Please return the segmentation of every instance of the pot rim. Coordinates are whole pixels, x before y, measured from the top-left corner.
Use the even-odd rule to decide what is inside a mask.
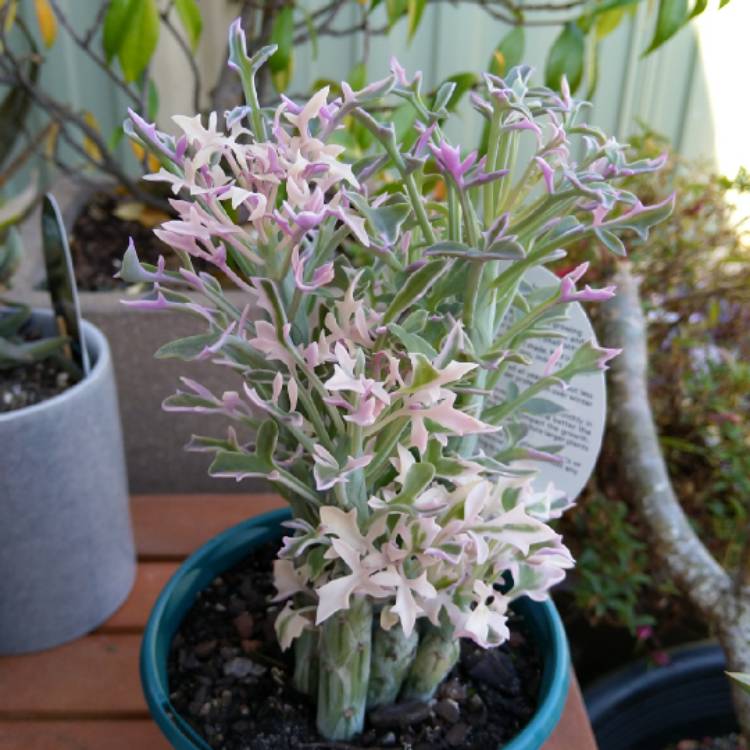
[[[102,379],[110,367],[111,357],[107,339],[98,327],[83,318],[81,322],[84,340],[92,364],[88,375],[78,382],[59,393],[38,403],[0,414],[0,424],[32,416],[43,411],[56,408],[65,401],[83,396],[83,391],[87,390],[94,382]],[[32,319],[46,318],[50,321],[53,317],[53,313],[49,310],[34,308],[32,312]],[[0,307],[0,313],[6,308]]]
[[[280,523],[291,516],[289,509],[283,508],[250,518],[224,531],[204,544],[183,562],[161,592],[151,613],[142,640],[140,656],[140,672],[143,691],[152,716],[168,740],[179,750],[210,750],[209,746],[171,705],[165,667],[160,668],[160,652],[164,658],[175,631],[194,601],[195,587],[203,588],[219,573],[211,565],[212,559],[235,556],[235,562],[245,555],[250,544],[260,544],[278,537]],[[568,645],[562,622],[551,600],[536,603],[524,597],[519,601],[532,615],[535,625],[549,644],[543,652],[543,669],[539,692],[539,702],[531,720],[502,750],[537,750],[549,736],[561,717],[566,700],[570,678]],[[196,583],[202,576],[206,583]]]

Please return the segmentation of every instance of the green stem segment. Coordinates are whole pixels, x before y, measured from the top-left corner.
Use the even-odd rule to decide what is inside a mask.
[[[372,631],[372,606],[369,598],[358,596],[353,598],[349,609],[338,612],[323,623],[320,628],[319,655],[320,664],[318,686],[317,717],[317,728],[323,737],[331,741],[347,741],[363,730],[370,672]]]
[[[427,701],[433,697],[437,689],[458,660],[460,653],[460,645],[458,639],[446,637],[436,628],[432,628],[421,640],[413,663],[402,692],[402,699]]]
[[[399,623],[387,631],[377,626],[374,637],[370,679],[367,702],[368,708],[395,703],[416,654],[420,638],[415,628],[408,637]]]
[[[317,693],[318,685],[318,630],[306,629],[294,642],[294,650],[295,668],[293,678],[293,684],[295,689],[302,694],[309,695],[314,701]]]

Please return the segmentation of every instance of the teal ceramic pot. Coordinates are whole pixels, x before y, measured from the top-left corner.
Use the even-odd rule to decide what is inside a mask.
[[[198,593],[209,585],[213,579],[239,562],[256,547],[281,537],[285,531],[280,524],[290,516],[288,510],[284,509],[252,518],[222,533],[201,547],[182,564],[159,596],[146,628],[141,650],[141,679],[147,703],[157,724],[176,750],[212,750],[209,746],[170,705],[167,672],[167,662],[171,642],[181,622],[193,604]],[[561,717],[567,695],[569,679],[569,653],[563,625],[552,602],[538,603],[523,598],[514,605],[523,615],[541,646],[543,657],[543,671],[538,709],[530,722],[510,743],[503,746],[502,750],[538,750],[550,735]]]

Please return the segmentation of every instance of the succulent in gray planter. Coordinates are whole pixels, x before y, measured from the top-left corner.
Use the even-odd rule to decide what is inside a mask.
[[[33,310],[21,304],[0,302],[0,445],[3,453],[0,498],[0,653],[19,653],[51,647],[88,632],[112,614],[129,593],[136,572],[129,511],[127,482],[112,361],[106,337],[92,324],[68,318],[70,308],[60,303],[60,293],[72,295],[73,287],[57,287],[69,280],[64,256],[57,255],[55,275],[50,275],[50,287],[56,310]],[[9,282],[10,248],[0,253],[0,270],[6,269],[2,283]]]

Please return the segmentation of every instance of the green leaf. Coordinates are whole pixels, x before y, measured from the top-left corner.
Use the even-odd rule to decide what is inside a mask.
[[[459,257],[461,257],[466,254],[473,252],[473,249],[467,244],[454,241],[442,241],[428,247],[425,252],[438,255],[443,254]]]
[[[420,353],[415,356],[416,364],[413,371],[412,382],[410,386],[402,389],[400,392],[404,394],[413,394],[439,379],[440,374],[426,357]]]
[[[608,11],[601,13],[597,13],[595,21],[595,31],[596,39],[600,40],[606,37],[617,28],[624,17],[626,10],[625,6],[617,8],[613,8]]]
[[[424,309],[416,309],[406,316],[402,322],[402,325],[405,330],[410,333],[420,333],[425,327],[428,321],[429,315],[428,311]]]
[[[729,0],[720,0],[719,7],[719,9],[721,9],[727,5],[731,1]]]
[[[0,231],[10,226],[19,222],[33,206],[38,196],[37,190],[38,188],[36,176],[35,174],[31,181],[24,189],[9,200],[0,206]]]
[[[40,361],[60,352],[69,341],[68,337],[54,337],[30,342],[17,344],[0,337],[0,368],[15,366],[19,364],[28,364]]]
[[[547,86],[559,90],[563,76],[567,78],[571,91],[575,91],[580,84],[583,72],[584,48],[584,35],[580,27],[575,23],[569,21],[565,26],[553,44],[548,56],[545,71],[545,81]]]
[[[479,80],[477,74],[467,72],[454,74],[447,78],[443,85],[450,83],[456,84],[453,90],[450,98],[444,106],[449,112],[454,111],[465,94],[470,91]]]
[[[365,87],[367,83],[367,68],[365,62],[360,62],[353,67],[349,73],[346,79],[352,89],[356,91]]]
[[[408,0],[407,6],[408,18],[408,40],[411,41],[419,27],[426,4],[426,0]]]
[[[411,208],[409,204],[403,203],[388,204],[375,208],[370,207],[367,201],[357,194],[351,193],[350,196],[357,207],[369,221],[375,231],[387,246],[393,246],[400,235],[401,226],[411,213]]]
[[[708,0],[696,0],[693,8],[689,15],[689,20],[701,14],[706,8],[708,4]]]
[[[122,140],[125,134],[124,130],[122,125],[118,125],[114,127],[107,141],[107,148],[111,151],[115,151],[118,147]]]
[[[625,228],[630,229],[636,233],[641,240],[646,240],[651,227],[663,221],[670,216],[674,208],[675,197],[671,195],[671,198],[666,200],[661,203],[651,205],[646,207],[636,215],[631,217],[623,217],[615,220],[618,228]]]
[[[409,276],[384,313],[382,324],[386,325],[397,319],[400,314],[424,294],[440,277],[446,269],[446,264],[441,260],[428,263]]]
[[[515,239],[509,237],[497,240],[489,245],[487,249],[487,253],[500,256],[505,259],[519,260],[527,256],[522,245]]]
[[[389,26],[393,26],[407,11],[407,4],[408,0],[386,0],[387,17]]]
[[[270,41],[277,46],[277,51],[269,58],[269,65],[272,75],[274,85],[278,91],[283,91],[288,85],[292,75],[293,57],[294,9],[290,4],[280,10],[276,16],[273,23],[270,37]]]
[[[412,465],[408,471],[401,492],[392,499],[392,503],[408,505],[412,503],[415,499],[429,484],[433,479],[435,475],[435,467],[429,463],[424,462]]]
[[[623,242],[617,235],[607,230],[599,229],[595,229],[594,232],[597,238],[612,252],[616,255],[623,257],[627,257],[627,252]]]
[[[525,403],[521,410],[522,412],[531,414],[535,416],[543,416],[557,414],[566,410],[564,407],[550,400],[542,398],[532,398]]]
[[[436,358],[438,354],[431,344],[417,334],[409,332],[399,325],[395,323],[390,323],[388,327],[390,333],[397,337],[409,352],[421,354],[431,359]]]
[[[660,46],[666,41],[677,33],[680,29],[688,20],[688,0],[660,0],[655,29],[653,38],[650,45],[644,53],[644,56],[649,54]]]
[[[187,35],[191,49],[195,52],[199,42],[202,31],[202,19],[200,10],[195,0],[175,0],[175,8],[181,23]]]
[[[118,50],[118,57],[126,82],[133,82],[141,75],[148,65],[155,51],[158,42],[160,23],[158,11],[155,0],[129,0],[126,28]]]
[[[104,19],[102,41],[106,62],[110,63],[118,55],[128,29],[129,17],[134,9],[134,4],[129,0],[111,0]]]
[[[425,255],[429,257],[438,257],[455,258],[467,262],[480,263],[490,262],[500,260],[517,260],[525,257],[523,250],[518,243],[509,244],[504,248],[499,251],[475,252],[469,248],[463,249],[448,247],[444,248],[440,246],[446,245],[459,244],[455,243],[446,242],[440,243],[425,250]]]
[[[494,51],[488,67],[489,72],[495,75],[502,76],[511,68],[517,65],[522,61],[525,49],[525,32],[523,26],[520,25],[513,28],[500,42]]]
[[[273,469],[272,465],[255,455],[231,451],[219,451],[209,468],[209,475],[216,477],[231,477],[239,480],[250,477],[265,478]]]
[[[190,336],[172,341],[160,347],[153,356],[158,359],[177,358],[186,361],[194,360],[205,348],[215,343],[219,335],[215,333],[208,333]]]
[[[262,424],[258,430],[256,438],[256,454],[261,461],[265,462],[269,465],[273,465],[273,458],[277,443],[279,431],[277,423],[274,419],[267,419]]]
[[[750,674],[744,673],[726,672],[727,676],[728,676],[733,680],[746,692],[750,693]]]
[[[193,434],[184,449],[193,452],[216,452],[220,450],[232,451],[237,449],[237,444],[228,438],[219,438],[208,436],[204,436]]]
[[[595,13],[607,12],[612,9],[623,7],[632,12],[636,10],[633,6],[637,5],[643,0],[608,0],[596,8]]]
[[[414,127],[414,124],[417,118],[417,111],[410,102],[406,102],[394,110],[391,117],[391,121],[394,126],[397,141],[401,143],[402,148],[409,148],[418,137],[418,133]]]
[[[439,87],[435,95],[432,107],[433,111],[438,112],[447,107],[452,100],[457,87],[456,81],[445,81]]]
[[[147,116],[150,121],[155,121],[159,110],[159,97],[157,88],[153,80],[149,79],[148,83],[147,102]]]
[[[5,304],[5,309],[0,316],[0,338],[6,338],[16,335],[22,327],[31,317],[31,309],[27,306],[19,304]]]
[[[8,230],[4,239],[4,243],[0,245],[0,287],[4,286],[9,287],[11,278],[19,266],[23,255],[23,242],[21,236],[16,227],[11,226]]]

